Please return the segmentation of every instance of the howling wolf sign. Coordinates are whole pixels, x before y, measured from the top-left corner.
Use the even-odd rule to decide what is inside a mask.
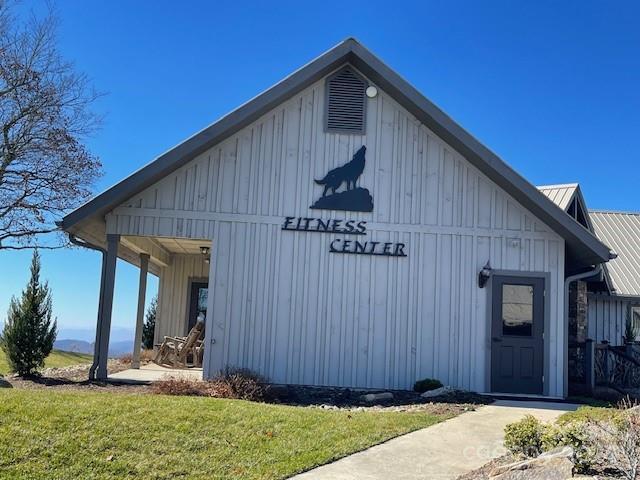
[[[373,200],[368,190],[357,186],[357,182],[364,170],[366,161],[365,154],[366,150],[366,146],[362,146],[353,156],[352,160],[341,166],[331,170],[320,180],[314,180],[316,184],[324,186],[322,197],[309,208],[316,209],[371,212],[373,209]],[[336,193],[344,182],[346,190]],[[327,195],[330,189],[331,194]]]

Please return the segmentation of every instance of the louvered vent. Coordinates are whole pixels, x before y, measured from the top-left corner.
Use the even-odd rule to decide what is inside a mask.
[[[327,79],[326,124],[326,130],[332,132],[364,134],[365,130],[365,118],[366,98],[365,91],[367,86],[366,81],[347,66]]]

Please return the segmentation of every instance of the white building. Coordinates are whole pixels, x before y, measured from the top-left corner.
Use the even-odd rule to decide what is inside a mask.
[[[279,383],[406,389],[420,378],[431,377],[450,385],[481,392],[522,393],[561,397],[567,393],[568,289],[572,281],[597,276],[612,254],[590,231],[502,161],[354,39],[348,39],[65,217],[61,225],[76,241],[104,250],[96,355],[97,375],[104,378],[117,257],[160,276],[157,336],[186,334],[199,312],[206,311],[204,374],[208,378],[226,366],[248,367]]]

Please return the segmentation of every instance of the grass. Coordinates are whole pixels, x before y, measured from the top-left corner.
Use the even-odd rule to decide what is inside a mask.
[[[24,390],[14,389],[0,392],[0,479],[109,479],[132,478],[157,479],[183,478],[196,479],[280,479],[330,461],[402,434],[437,423],[445,418],[426,413],[370,412],[336,411],[197,397],[176,397],[159,395],[93,392]]]
[[[45,361],[45,368],[62,367],[74,365],[92,363],[92,355],[54,350]],[[11,372],[4,352],[0,349],[0,375],[6,375]]]

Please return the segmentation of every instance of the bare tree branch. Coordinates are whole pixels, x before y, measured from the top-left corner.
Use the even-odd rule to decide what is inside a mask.
[[[92,87],[86,75],[76,72],[72,64],[61,57],[56,46],[56,34],[57,20],[51,11],[43,20],[32,16],[21,23],[13,16],[8,0],[0,0],[0,249],[19,249],[35,247],[38,236],[53,232],[56,228],[54,222],[70,210],[85,202],[90,195],[92,186],[101,173],[101,165],[98,159],[88,151],[84,143],[85,136],[95,131],[102,120],[89,109],[99,95]]]

